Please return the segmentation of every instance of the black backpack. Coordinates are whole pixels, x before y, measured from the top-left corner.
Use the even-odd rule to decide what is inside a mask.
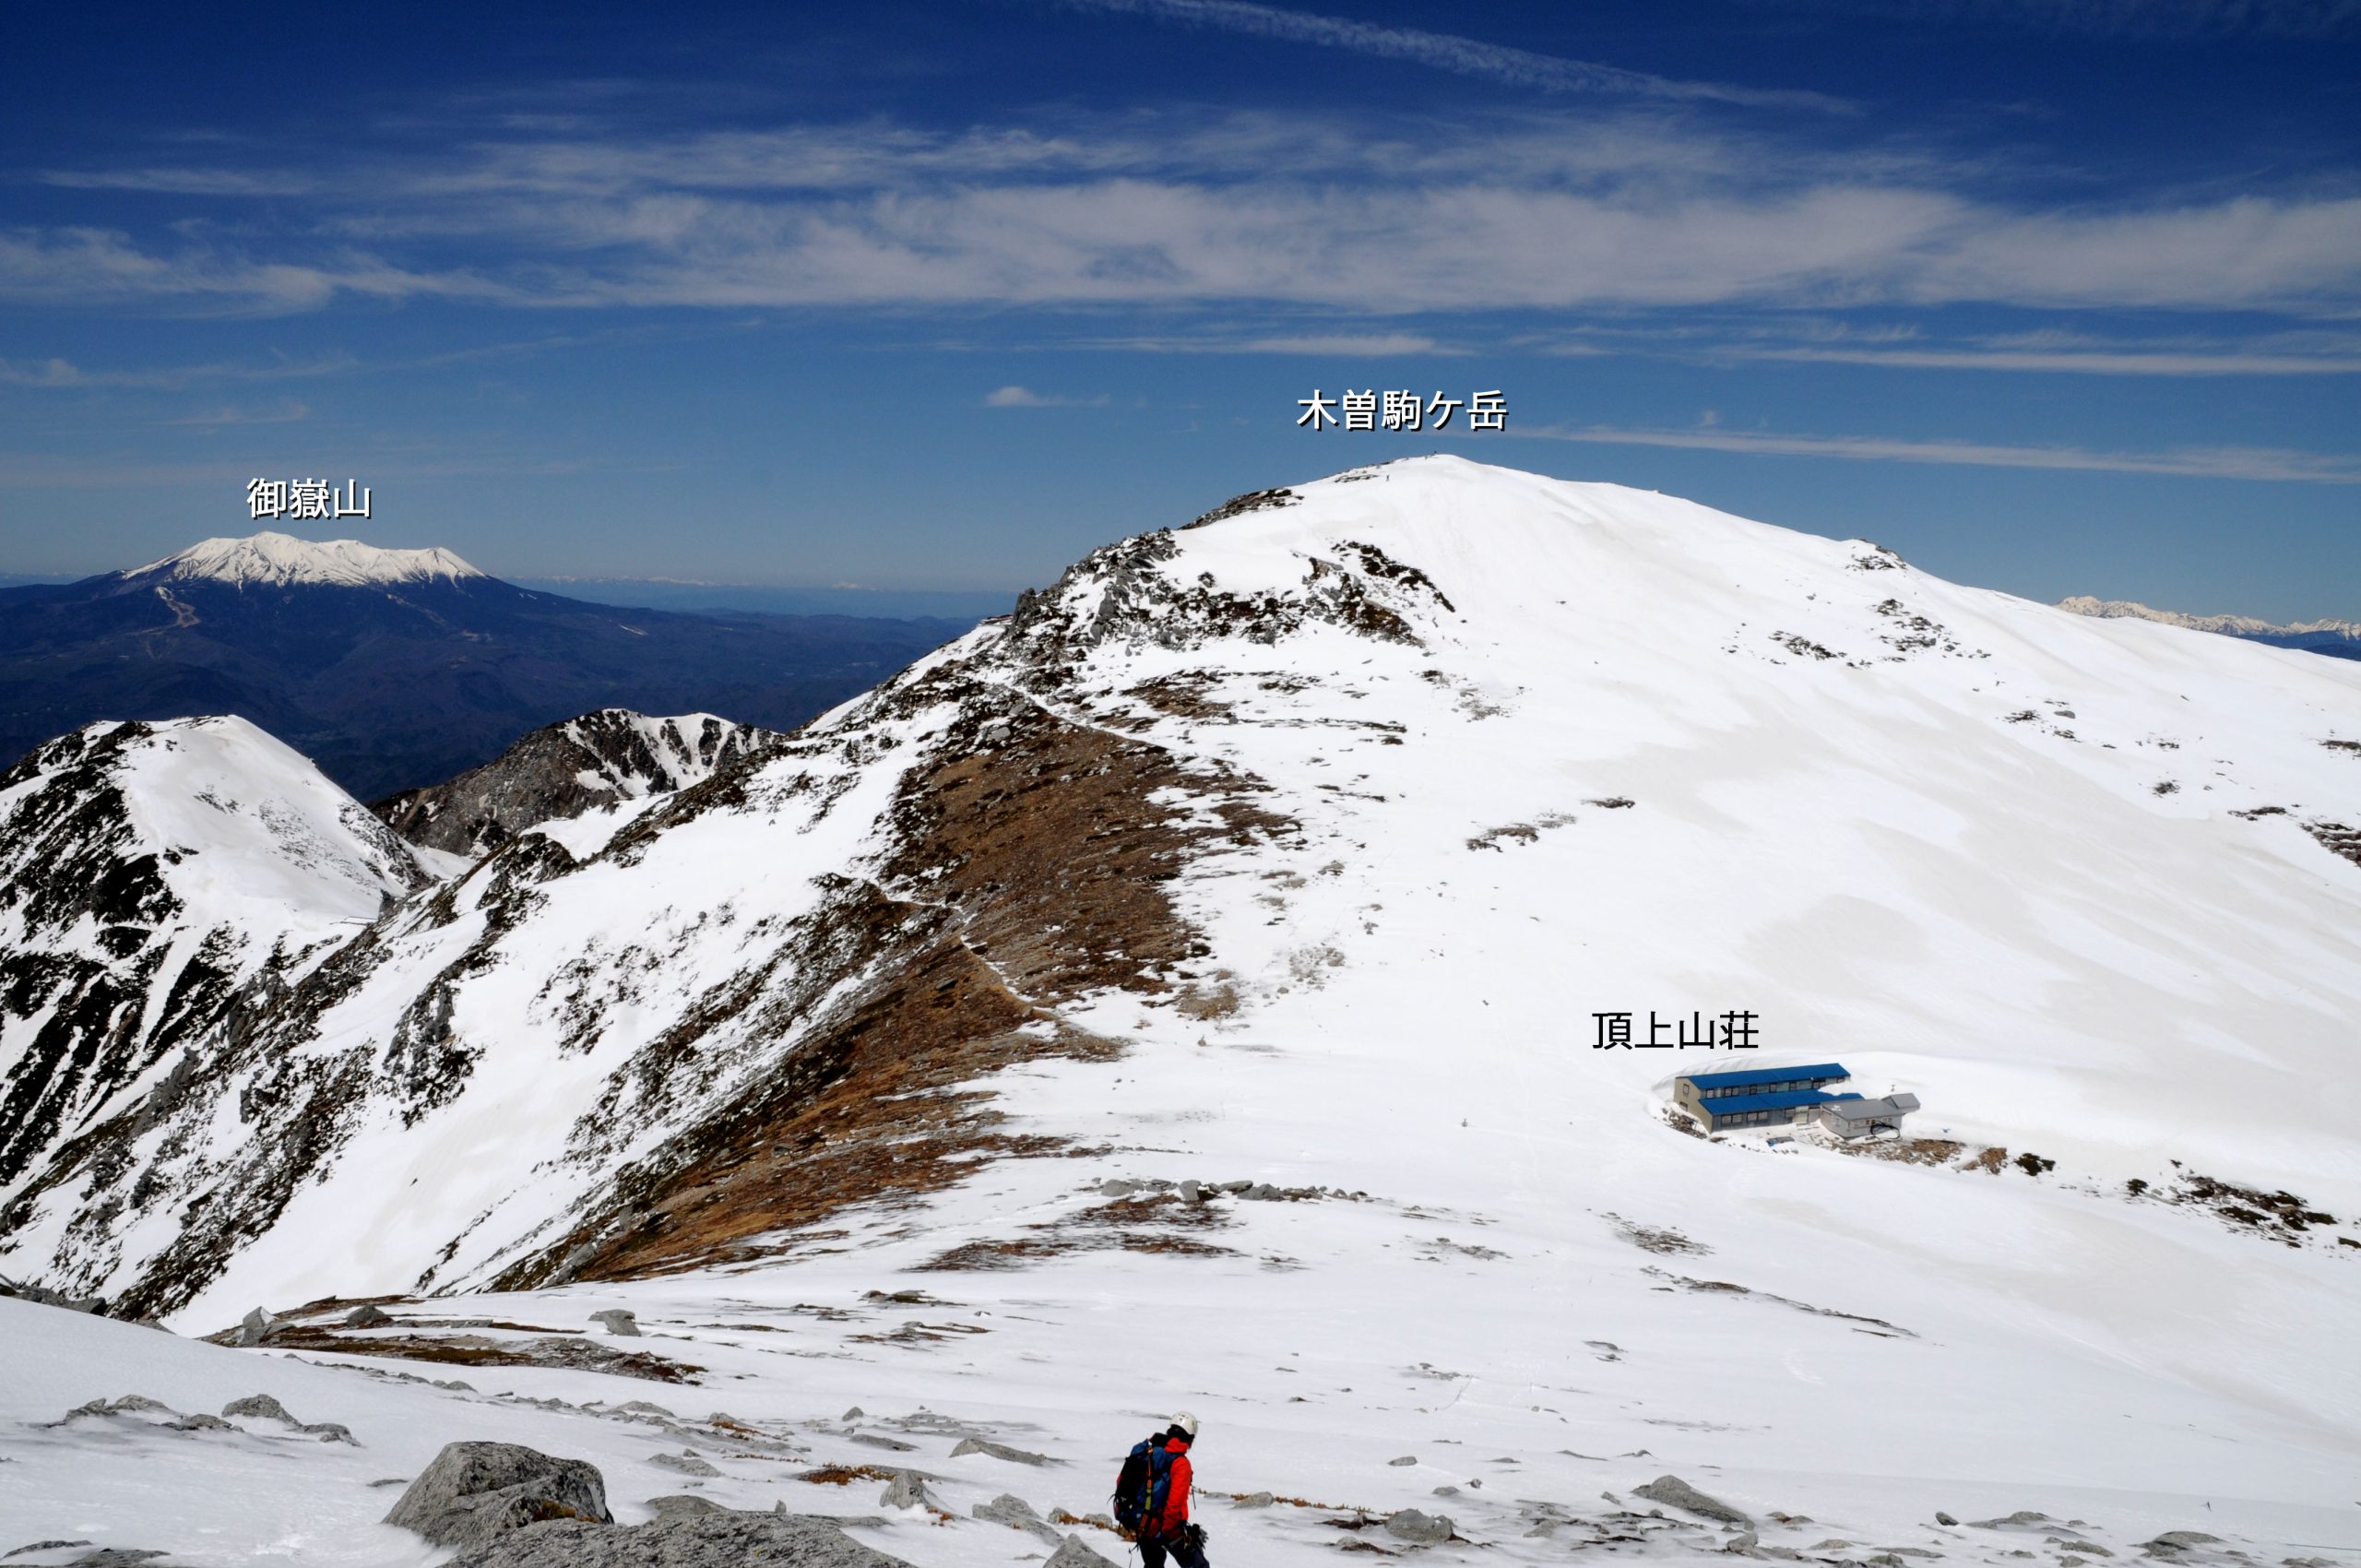
[[[1169,1491],[1169,1465],[1163,1451],[1159,1433],[1133,1445],[1121,1465],[1111,1501],[1114,1517],[1122,1530],[1136,1533],[1147,1520],[1159,1515]]]

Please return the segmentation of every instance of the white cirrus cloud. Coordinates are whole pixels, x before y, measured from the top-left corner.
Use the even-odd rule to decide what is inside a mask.
[[[1618,445],[1635,445],[1757,455],[1964,466],[2144,474],[2251,481],[2347,484],[2361,483],[2361,458],[2273,448],[2235,447],[2189,447],[2153,452],[2111,452],[2068,445],[2041,445],[1846,435],[1793,434],[1709,427],[1681,430],[1626,429],[1596,426],[1575,428],[1530,427],[1512,434],[1530,438]]]
[[[997,409],[1016,408],[1031,409],[1077,407],[1105,407],[1111,400],[1104,394],[1083,397],[1038,393],[1020,385],[1007,385],[988,393],[981,400],[981,406]]]
[[[1425,30],[1391,27],[1239,0],[1062,0],[1068,8],[1138,16],[1162,22],[1192,26],[1411,63],[1446,72],[1548,92],[1604,92],[1686,101],[1713,101],[1743,105],[1842,110],[1850,106],[1821,93],[1671,78],[1596,63],[1574,60]]]
[[[2066,208],[2002,196],[1973,172],[1869,147],[1850,157],[1703,129],[1655,111],[1555,120],[1519,117],[1451,128],[1376,123],[1366,137],[1321,115],[1210,115],[1178,135],[1170,119],[1113,119],[1079,130],[977,129],[949,137],[884,126],[789,128],[734,138],[516,138],[460,148],[435,162],[354,163],[316,197],[281,197],[250,223],[138,237],[89,225],[0,230],[0,298],[25,303],[260,311],[314,310],[339,299],[437,298],[525,307],[1249,307],[1335,315],[1335,329],[1230,331],[1237,343],[1308,339],[1410,336],[1370,319],[1501,312],[1914,308],[1973,303],[2047,309],[2274,311],[2319,316],[2361,313],[2361,196],[2312,192],[2188,198],[2158,194]]]

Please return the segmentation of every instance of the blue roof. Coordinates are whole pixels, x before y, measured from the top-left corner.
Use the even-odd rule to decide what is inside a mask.
[[[1702,1102],[1702,1107],[1716,1118],[1751,1111],[1789,1109],[1847,1099],[1859,1099],[1861,1096],[1855,1093],[1834,1093],[1815,1089],[1807,1089],[1746,1096],[1735,1096]]]
[[[1738,1087],[1756,1084],[1806,1080],[1845,1079],[1851,1075],[1841,1064],[1827,1063],[1796,1067],[1751,1069],[1716,1073],[1680,1075],[1700,1087]]]

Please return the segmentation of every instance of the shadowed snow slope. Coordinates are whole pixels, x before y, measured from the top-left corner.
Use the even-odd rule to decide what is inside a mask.
[[[203,1330],[327,1294],[504,1293],[399,1313],[563,1325],[624,1305],[735,1414],[811,1424],[835,1403],[945,1412],[1086,1467],[1031,1501],[1099,1507],[1099,1467],[1156,1408],[1206,1416],[1206,1483],[1366,1506],[1435,1505],[1518,1562],[1564,1555],[1513,1500],[1589,1501],[1671,1470],[1746,1507],[1821,1519],[1764,1544],[1894,1541],[1981,1561],[2043,1538],[1929,1530],[1934,1508],[2087,1518],[2127,1555],[2143,1528],[2198,1527],[2249,1543],[2355,1544],[2349,1482],[2361,1465],[2361,1367],[2351,1348],[2361,1187],[2351,1021],[2361,1015],[2361,667],[2144,623],[2092,618],[1928,578],[1872,545],[1798,535],[1620,487],[1563,483],[1437,457],[1341,475],[1111,547],[867,696],[691,789],[528,832],[378,921],[243,1029],[211,1039],[168,1113],[104,1127],[54,1156],[1,1218],[0,1267]],[[1674,1070],[1827,1060],[1925,1102],[1897,1158],[1682,1132],[1665,1114]],[[1594,1014],[1757,1016],[1757,1051],[1594,1050]],[[1214,1520],[1229,1553],[1257,1562],[1334,1551],[1338,1536],[1287,1508]],[[870,1538],[921,1564],[1007,1561],[1031,1539],[968,1521]],[[627,1400],[623,1379],[525,1367],[487,1386]],[[751,1505],[785,1484],[749,1463],[722,1489]],[[1182,1196],[1180,1181],[1262,1182],[1252,1195]],[[902,1313],[865,1295],[917,1289],[948,1299]],[[352,1353],[322,1328],[306,1356]]]

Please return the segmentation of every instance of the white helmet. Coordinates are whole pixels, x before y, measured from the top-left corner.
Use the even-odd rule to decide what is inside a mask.
[[[1191,1413],[1182,1410],[1172,1417],[1171,1425],[1183,1432],[1192,1441],[1197,1434],[1199,1426],[1197,1419]]]

